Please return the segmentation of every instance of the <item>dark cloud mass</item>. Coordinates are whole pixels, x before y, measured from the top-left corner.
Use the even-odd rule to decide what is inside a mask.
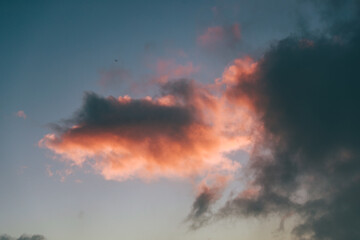
[[[0,235],[0,240],[45,240],[47,239],[43,236],[41,235],[25,235],[25,234],[19,237],[20,238],[15,238],[10,236],[6,234],[2,235]]]
[[[264,134],[255,146],[248,169],[255,174],[248,189],[257,188],[257,192],[251,196],[242,194],[227,201],[226,205],[216,214],[220,218],[231,216],[267,216],[274,213],[283,216],[296,212],[301,220],[292,231],[295,237],[299,239],[335,240],[342,239],[353,240],[360,239],[360,161],[360,71],[360,41],[359,8],[351,10],[357,13],[356,18],[339,21],[330,26],[326,35],[315,35],[303,37],[292,36],[279,42],[269,50],[259,62],[257,69],[253,74],[238,79],[238,83],[232,88],[228,89],[228,97],[234,100],[250,99],[264,126]],[[351,1],[352,6],[359,7],[359,2]],[[327,3],[340,3],[337,1],[327,1]]]
[[[132,100],[128,102],[122,103],[115,98],[103,98],[93,93],[86,93],[83,108],[78,115],[76,121],[80,123],[86,122],[88,126],[96,128],[98,127],[103,128],[112,128],[115,126],[113,125],[120,126],[131,124],[137,125],[138,124],[153,125],[152,129],[165,127],[165,124],[169,124],[169,127],[174,126],[181,128],[181,126],[185,126],[194,121],[191,110],[180,106],[171,107],[158,105],[146,100]]]

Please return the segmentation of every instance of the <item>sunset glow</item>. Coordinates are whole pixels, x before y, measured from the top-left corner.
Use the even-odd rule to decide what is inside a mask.
[[[292,240],[360,240],[360,234],[360,106],[360,0],[261,0],[155,1],[133,0],[45,1],[1,0],[0,5],[0,194],[0,240]]]

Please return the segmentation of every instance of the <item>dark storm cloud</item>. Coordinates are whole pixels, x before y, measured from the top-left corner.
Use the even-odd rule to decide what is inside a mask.
[[[65,120],[61,125],[57,124],[51,124],[51,127],[58,132],[65,132],[75,125],[80,127],[72,130],[80,134],[84,132],[108,130],[119,131],[122,127],[130,125],[134,126],[139,125],[148,131],[156,132],[161,129],[165,131],[173,129],[180,129],[194,122],[196,117],[193,109],[177,105],[178,106],[170,106],[162,105],[150,100],[144,99],[131,99],[126,97],[118,99],[112,96],[105,98],[92,92],[88,92],[84,94],[83,107],[70,119]],[[133,137],[146,133],[144,132],[136,132]],[[179,96],[179,98],[183,98],[187,96]]]
[[[46,240],[46,238],[44,236],[40,235],[25,235],[25,234],[19,237],[20,238],[15,238],[5,234],[4,235],[0,235],[0,240]]]
[[[129,124],[146,124],[151,125],[155,128],[165,127],[165,125],[168,125],[180,128],[181,126],[185,126],[192,123],[194,120],[194,115],[191,110],[180,106],[165,106],[154,103],[145,99],[139,100],[131,100],[122,102],[113,97],[105,98],[99,96],[94,93],[87,93],[85,96],[83,108],[78,113],[76,117],[76,122],[85,123],[90,127],[111,128],[115,126],[121,126]]]
[[[227,202],[214,216],[221,218],[232,216],[247,217],[265,217],[271,214],[278,214],[283,218],[297,212],[301,219],[291,232],[299,239],[333,240],[340,239],[354,240],[360,238],[360,206],[360,70],[360,28],[358,15],[345,21],[346,16],[336,16],[334,23],[325,35],[292,36],[280,41],[270,49],[258,63],[257,69],[253,74],[239,77],[237,84],[228,90],[228,97],[241,104],[244,100],[249,101],[257,113],[264,127],[264,134],[257,142],[251,157],[249,169],[253,174],[247,190]],[[340,6],[360,7],[359,2],[350,1],[343,5],[338,1],[326,1],[330,4],[322,13],[327,13],[337,6],[340,12],[348,12]],[[359,14],[359,8],[351,10]]]

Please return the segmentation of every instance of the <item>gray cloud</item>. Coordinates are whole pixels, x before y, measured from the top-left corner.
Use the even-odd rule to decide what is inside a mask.
[[[46,240],[46,238],[44,236],[40,235],[25,235],[25,234],[20,236],[19,238],[15,238],[10,236],[6,234],[2,234],[4,235],[0,235],[0,240]]]
[[[188,217],[187,216],[187,221],[191,221],[190,228],[190,229],[195,230],[199,228],[208,223],[208,222],[211,218],[211,215],[209,215],[210,208],[212,203],[213,203],[217,200],[214,199],[214,194],[210,189],[206,189],[198,195],[194,202],[190,213]]]
[[[191,212],[189,214],[186,221],[190,223],[190,229],[195,230],[209,223],[212,218],[212,207],[221,197],[229,179],[228,176],[221,175],[217,175],[211,177],[207,179],[209,181],[203,181],[200,185],[198,194],[192,206]]]
[[[359,2],[353,0],[341,5],[339,1],[327,1],[330,5],[321,9],[325,20],[330,17],[329,13],[336,7],[340,13],[348,13],[348,6],[356,7],[348,17],[344,15],[338,16],[330,22],[326,34],[309,34],[305,36],[292,36],[282,40],[270,48],[259,62],[255,73],[239,79],[237,85],[228,90],[228,98],[235,100],[245,98],[250,99],[264,127],[264,136],[257,142],[248,167],[253,174],[249,188],[258,190],[252,195],[241,194],[230,199],[213,217],[221,219],[227,217],[265,217],[271,214],[286,216],[296,213],[301,219],[292,231],[296,239],[332,240],[341,239],[353,240],[360,239],[360,209],[359,205],[360,199],[360,80],[360,39]],[[282,220],[280,228],[284,224]]]

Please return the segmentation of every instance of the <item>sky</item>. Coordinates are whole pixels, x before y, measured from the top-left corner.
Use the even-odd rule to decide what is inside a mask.
[[[360,151],[360,94],[359,72],[360,56],[360,3],[356,0],[264,0],[100,1],[16,1],[3,0],[0,6],[0,240],[93,240],[97,239],[216,240],[256,239],[315,240],[360,239]]]

